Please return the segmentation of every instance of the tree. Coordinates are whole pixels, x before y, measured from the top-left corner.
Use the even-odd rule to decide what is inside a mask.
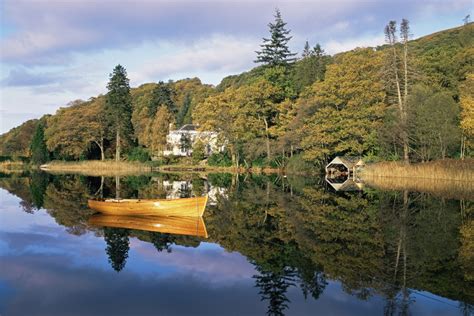
[[[460,125],[462,130],[461,143],[461,158],[464,158],[466,150],[470,150],[470,151],[474,150],[474,74],[468,74],[466,79],[461,88],[460,100],[461,110],[461,120]]]
[[[149,115],[153,117],[157,111],[160,106],[166,106],[170,112],[175,115],[177,111],[176,106],[172,98],[174,92],[170,86],[161,81],[160,81],[156,87],[154,88],[148,108],[149,110]]]
[[[109,262],[115,271],[119,272],[125,267],[127,258],[128,258],[129,244],[128,229],[104,227],[104,238],[107,245],[106,251],[109,259]]]
[[[31,161],[35,164],[43,164],[49,160],[49,153],[46,146],[44,134],[44,126],[42,122],[39,122],[36,127],[30,146],[31,156]]]
[[[436,158],[446,158],[450,153],[454,153],[458,146],[460,137],[459,120],[459,106],[447,92],[438,92],[425,86],[419,85],[414,85],[407,102],[409,106],[408,120],[410,147],[415,155],[424,162]]]
[[[193,146],[192,157],[194,163],[198,163],[204,159],[205,159],[206,154],[205,149],[205,145],[201,140],[197,140]]]
[[[398,40],[396,34],[396,21],[390,21],[386,26],[384,31],[385,31],[386,40],[390,47],[391,53],[388,59],[389,63],[388,72],[389,83],[395,86],[395,91],[399,115],[400,136],[403,148],[403,159],[407,164],[409,161],[409,143],[407,127],[407,109],[408,87],[408,54],[409,26],[408,20],[403,19],[401,23],[400,32],[400,36],[402,40],[403,50],[402,58],[401,58],[403,70],[403,80],[399,74],[399,59],[397,49]]]
[[[305,119],[303,124],[299,130],[302,140],[301,144],[304,151],[304,158],[309,161],[320,162],[327,160],[331,156],[339,154],[363,155],[376,149],[377,129],[380,125],[384,107],[385,93],[380,71],[382,64],[381,55],[371,49],[359,49],[338,57],[333,64],[328,66],[325,81],[313,83],[305,99],[299,102],[307,104],[300,106],[301,111],[307,111],[308,107],[312,105],[314,113]]]
[[[172,115],[169,110],[166,106],[160,106],[152,122],[150,123],[148,131],[149,141],[148,143],[150,147],[152,155],[161,155],[166,147],[167,141],[167,136],[169,133],[170,126],[170,122],[173,120]]]
[[[180,149],[181,151],[186,153],[186,155],[189,155],[189,151],[191,150],[193,146],[192,141],[189,135],[184,133],[182,133],[180,139]]]
[[[197,122],[201,129],[215,131],[219,133],[218,140],[219,144],[225,144],[231,155],[232,163],[238,166],[240,159],[240,150],[243,144],[249,140],[255,138],[255,127],[258,123],[255,117],[248,113],[249,108],[240,105],[238,98],[242,96],[238,88],[228,88],[222,93],[211,96],[197,105],[193,113],[193,121]]]
[[[177,129],[178,128],[185,124],[184,123],[187,116],[190,116],[188,112],[190,112],[191,108],[192,98],[190,93],[189,93],[187,94],[186,95],[183,104],[180,109],[177,115],[176,122]]]
[[[312,53],[310,49],[310,46],[307,40],[305,43],[305,45],[302,53],[302,57],[303,59],[312,55]]]
[[[79,159],[94,143],[99,148],[101,160],[105,160],[105,153],[104,142],[107,126],[104,113],[105,101],[105,97],[99,97],[87,102],[83,102],[66,108],[59,109],[56,114],[48,119],[48,126],[45,131],[45,135],[47,139],[46,143],[49,150],[59,155],[63,158],[72,158]]]
[[[297,53],[293,53],[289,50],[288,43],[292,36],[289,36],[290,30],[286,29],[286,24],[282,19],[280,11],[277,8],[274,15],[275,19],[274,23],[268,23],[271,38],[263,38],[263,44],[261,44],[261,51],[257,51],[257,56],[256,63],[261,63],[272,66],[283,65],[287,65],[295,61],[294,57]]]
[[[252,276],[256,279],[256,286],[260,288],[259,294],[261,295],[261,300],[268,300],[267,316],[284,316],[284,310],[288,308],[289,299],[287,297],[286,293],[289,287],[293,285],[293,271],[290,269],[285,269],[281,274],[266,270],[258,266],[256,268],[260,274]]]
[[[106,101],[105,110],[110,128],[111,132],[115,132],[116,146],[116,153],[115,155],[116,161],[119,161],[121,152],[122,145],[127,146],[131,144],[133,135],[133,127],[131,121],[132,110],[130,89],[129,82],[125,68],[118,64],[110,75],[110,79],[107,86],[108,92]]]
[[[306,55],[303,59],[299,61],[295,64],[294,75],[294,80],[297,91],[300,92],[306,87],[309,86],[316,81],[320,81],[324,80],[325,70],[326,72],[326,67],[330,60],[330,57],[326,55],[320,44],[316,44],[316,46],[310,51]]]

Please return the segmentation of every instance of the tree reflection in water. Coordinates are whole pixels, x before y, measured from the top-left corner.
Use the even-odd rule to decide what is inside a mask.
[[[129,231],[126,229],[116,228],[104,227],[104,238],[107,245],[106,250],[108,257],[109,262],[111,266],[115,271],[119,272],[125,267],[130,247],[129,236]]]
[[[474,201],[445,199],[425,193],[404,191],[379,191],[366,187],[363,192],[335,193],[321,183],[308,183],[308,179],[255,176],[234,176],[227,174],[211,174],[206,177],[187,175],[162,175],[126,177],[121,182],[120,195],[125,198],[163,198],[170,194],[209,194],[210,199],[205,214],[205,222],[210,238],[205,241],[217,243],[228,251],[236,251],[247,257],[255,266],[257,273],[254,278],[262,300],[268,302],[268,315],[282,315],[291,306],[286,293],[292,287],[299,287],[305,297],[319,298],[326,288],[327,280],[339,280],[346,292],[364,300],[374,295],[385,297],[384,315],[409,314],[413,301],[411,294],[414,290],[425,291],[461,302],[459,308],[466,315],[472,312],[474,280],[473,266],[474,224]],[[29,176],[0,177],[0,186],[22,199],[21,203],[32,209],[42,207],[60,224],[66,226],[71,233],[77,234],[92,231],[100,235],[102,231],[88,225],[87,219],[92,213],[87,208],[87,199],[99,193],[105,197],[115,194],[115,180],[110,178],[103,179],[68,175],[46,177],[39,175]],[[173,244],[197,247],[203,238],[119,229],[104,229],[110,263],[115,271],[121,271],[125,266],[128,255],[130,236],[152,243],[158,251],[170,251]],[[187,183],[178,193],[170,193],[164,183]]]

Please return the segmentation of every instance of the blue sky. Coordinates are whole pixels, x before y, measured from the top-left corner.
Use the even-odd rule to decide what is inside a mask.
[[[363,46],[375,46],[384,42],[383,27],[390,20],[400,20],[404,17],[410,20],[414,38],[444,29],[461,25],[463,17],[473,12],[473,0],[402,0],[396,1],[374,0],[252,1],[154,0],[0,0],[0,50],[1,114],[0,134],[28,119],[37,118],[46,113],[52,113],[72,100],[85,99],[105,92],[108,75],[116,64],[120,63],[127,68],[132,87],[149,82],[198,76],[205,83],[218,84],[223,77],[250,69],[262,37],[267,35],[267,23],[271,21],[274,9],[278,6],[294,37],[290,43],[292,50],[299,53],[307,39],[313,46],[317,41],[330,54]]]

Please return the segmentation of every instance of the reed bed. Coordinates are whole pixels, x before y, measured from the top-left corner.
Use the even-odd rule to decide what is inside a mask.
[[[0,162],[0,172],[6,173],[10,173],[21,172],[24,170],[25,166],[25,165],[23,162],[19,161],[2,161],[4,162]]]
[[[474,199],[474,159],[460,160],[442,160],[425,163],[409,164],[409,165],[399,162],[385,162],[367,165],[360,174],[363,181],[370,186],[384,190],[405,190],[421,192],[425,192],[447,198],[466,199]]]
[[[89,160],[87,161],[72,162],[54,161],[40,167],[43,170],[52,173],[70,173],[94,176],[106,176],[129,175],[146,173],[151,172],[151,166],[137,162],[118,161],[107,160],[103,161],[97,160]]]
[[[404,178],[416,178],[427,179],[448,180],[472,182],[474,181],[474,159],[459,160],[451,159],[444,159],[446,160],[441,160],[424,163],[409,164],[405,164],[401,162],[384,162],[367,165],[361,173],[361,177],[381,177]]]
[[[417,178],[405,178],[383,177],[364,176],[363,179],[364,183],[368,186],[385,191],[402,191],[406,190],[412,192],[421,192],[428,193],[434,196],[451,199],[457,199],[474,200],[474,182],[458,181],[452,180]]]

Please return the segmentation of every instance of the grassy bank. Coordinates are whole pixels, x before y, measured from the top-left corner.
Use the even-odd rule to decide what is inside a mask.
[[[182,164],[158,165],[151,163],[130,162],[126,161],[117,162],[112,160],[98,161],[100,160],[90,160],[88,161],[74,161],[70,162],[58,161],[53,161],[40,167],[43,170],[52,173],[72,173],[95,176],[120,175],[128,175],[155,172],[211,172],[234,173],[277,173],[282,171],[280,169],[268,168],[253,168],[249,169],[232,167],[226,167],[202,165]]]
[[[447,159],[423,163],[409,164],[405,164],[401,162],[384,162],[367,165],[361,173],[362,179],[377,177],[420,179],[446,180],[457,181],[474,182],[474,159],[459,160],[451,159]]]
[[[71,162],[57,161],[53,161],[47,164],[40,166],[41,169],[52,173],[65,173],[63,172],[96,176],[119,175],[125,175],[151,172],[151,166],[143,163],[122,161],[118,162],[111,160],[99,161],[101,160],[90,160],[86,161],[75,161]]]
[[[25,162],[17,161],[2,161],[4,162],[0,162],[0,172],[5,173],[12,173],[21,172],[28,168],[27,164],[23,163]]]

